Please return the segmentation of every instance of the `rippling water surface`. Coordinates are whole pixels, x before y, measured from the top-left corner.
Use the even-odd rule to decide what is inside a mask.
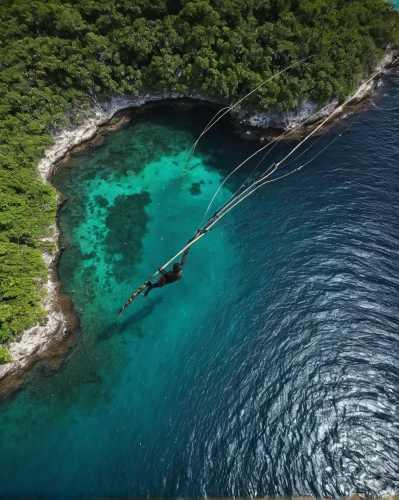
[[[58,171],[54,185],[69,197],[60,215],[65,249],[59,266],[64,291],[72,295],[81,323],[78,343],[62,370],[53,376],[38,369],[25,389],[2,405],[0,419],[0,497],[13,497],[195,496],[336,495],[355,492],[382,496],[399,490],[399,150],[397,146],[399,127],[399,106],[398,80],[395,75],[385,78],[375,105],[357,116],[349,116],[324,137],[301,160],[321,150],[353,120],[357,121],[325,152],[297,174],[260,190],[225,221],[238,222],[210,233],[190,251],[182,282],[138,298],[115,325],[116,312],[132,291],[192,235],[213,192],[227,171],[254,150],[255,145],[235,139],[226,121],[207,137],[182,177],[185,152],[211,113],[200,109],[182,114],[160,108],[136,117],[128,127],[107,137],[106,145],[89,156],[78,158]],[[221,203],[243,181],[241,177],[221,191]],[[275,150],[272,160],[281,157],[290,147],[286,145]],[[252,217],[271,212],[269,217]]]

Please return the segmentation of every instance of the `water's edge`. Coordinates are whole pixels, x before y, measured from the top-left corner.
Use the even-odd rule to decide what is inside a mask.
[[[6,397],[21,387],[26,380],[32,368],[39,362],[46,362],[52,370],[58,369],[75,343],[75,334],[78,329],[78,323],[69,297],[61,293],[57,267],[61,252],[60,238],[61,233],[57,223],[60,208],[65,199],[61,193],[57,193],[57,213],[51,236],[45,239],[55,244],[56,253],[42,252],[48,269],[48,278],[44,286],[47,295],[41,305],[49,313],[44,321],[25,331],[9,348],[13,361],[0,367],[0,398]],[[55,143],[45,153],[38,166],[39,173],[44,183],[50,184],[56,165],[78,146],[101,147],[101,135],[107,131],[117,130],[130,120],[126,110],[135,111],[166,104],[178,109],[189,109],[198,105],[220,109],[227,104],[221,101],[212,101],[199,94],[188,96],[176,93],[165,92],[142,96],[113,96],[105,103],[95,104],[82,124],[76,127],[65,128],[53,137]],[[250,112],[243,110],[236,112],[230,112],[232,126],[241,138],[250,139],[267,140],[284,130],[288,130],[316,112],[313,104],[305,103],[299,111],[274,114]],[[351,110],[362,108],[377,87],[382,71],[376,79],[361,84],[355,94],[354,104],[348,106]],[[340,105],[335,100],[329,107],[315,117],[311,125],[296,129],[296,136],[316,128],[324,118]],[[389,50],[375,70],[379,71],[393,67],[399,61],[395,52]],[[339,114],[347,112],[346,106]]]

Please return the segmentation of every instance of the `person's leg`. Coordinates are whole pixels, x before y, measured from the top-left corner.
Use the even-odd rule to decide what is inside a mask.
[[[144,296],[147,296],[150,291],[154,288],[160,288],[164,286],[165,282],[165,277],[163,276],[154,284],[153,284],[150,282],[149,281],[148,287],[145,293],[141,294]]]
[[[151,281],[148,285],[148,286],[147,290],[143,293],[142,292],[142,296],[146,297],[153,288],[157,288],[158,286],[158,284],[152,284]]]

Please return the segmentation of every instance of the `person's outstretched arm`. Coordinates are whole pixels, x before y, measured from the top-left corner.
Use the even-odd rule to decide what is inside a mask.
[[[183,255],[181,262],[181,264],[183,267],[188,254],[190,248],[187,248]]]
[[[166,272],[163,268],[159,268],[159,272],[161,272],[163,276],[166,276],[167,273]]]

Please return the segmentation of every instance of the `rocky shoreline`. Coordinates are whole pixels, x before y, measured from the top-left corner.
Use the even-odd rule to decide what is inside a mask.
[[[42,240],[54,242],[56,249],[55,255],[47,250],[42,253],[48,268],[48,279],[44,285],[47,295],[42,304],[48,314],[45,320],[26,331],[9,346],[13,361],[0,367],[0,398],[4,397],[18,389],[26,379],[31,369],[39,362],[44,362],[52,369],[58,369],[74,344],[78,323],[69,297],[61,293],[57,270],[57,264],[61,253],[59,228],[55,222],[52,228],[52,236]],[[71,154],[80,154],[83,148],[94,148],[102,146],[104,132],[118,129],[129,121],[133,111],[162,104],[172,106],[179,109],[188,109],[198,105],[206,105],[219,109],[228,103],[221,100],[210,100],[199,94],[193,94],[189,96],[171,92],[163,92],[150,95],[125,97],[121,96],[113,96],[105,103],[93,102],[93,106],[83,123],[75,127],[66,128],[54,135],[54,144],[46,151],[37,168],[44,183],[50,184],[55,166]],[[283,131],[295,128],[303,121],[313,115],[312,122],[290,134],[290,139],[310,132],[329,114],[339,105],[338,101],[332,101],[328,107],[317,113],[317,104],[309,102],[304,103],[298,110],[278,113],[254,112],[243,110],[230,112],[231,121],[238,135],[246,139],[264,141],[270,139]],[[374,80],[359,86],[349,110],[355,110],[363,106],[364,100],[372,94],[378,82]],[[394,52],[388,51],[376,71],[391,67],[396,62]],[[63,194],[58,193],[57,199],[59,208],[64,200]]]

